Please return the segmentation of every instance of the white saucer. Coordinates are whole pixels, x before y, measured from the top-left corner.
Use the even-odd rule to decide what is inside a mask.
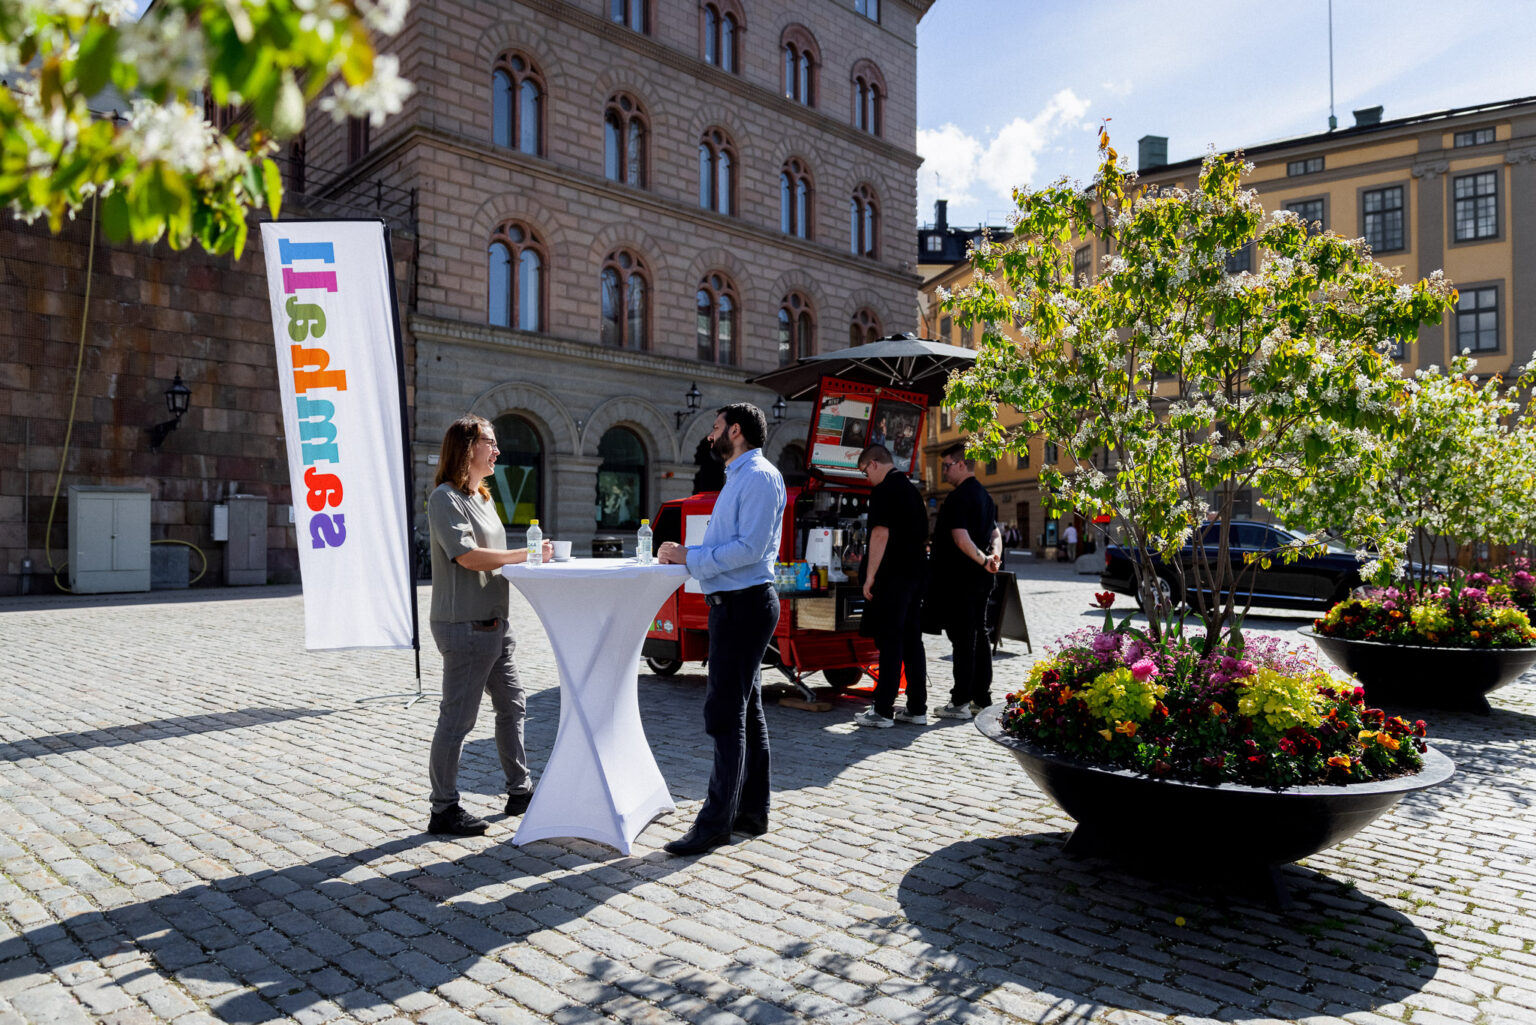
[[[572,561],[572,556],[568,556],[564,558],[552,557],[550,561],[557,562],[565,562]]]

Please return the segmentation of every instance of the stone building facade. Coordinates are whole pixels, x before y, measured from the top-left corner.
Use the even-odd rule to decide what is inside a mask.
[[[917,327],[915,256],[915,29],[932,0],[701,0],[446,0],[415,5],[391,48],[418,89],[402,113],[380,128],[315,124],[304,144],[306,159],[416,192],[419,256],[406,325],[417,357],[414,456],[420,512],[445,425],[468,410],[495,421],[503,453],[494,491],[514,535],[535,515],[546,534],[584,543],[596,533],[627,534],[662,502],[691,492],[696,452],[720,404],[747,398],[769,410],[776,396],[743,382],[791,357]],[[806,414],[793,408],[771,431],[768,453],[792,469],[803,456]],[[701,401],[689,414],[684,396],[696,385]]]

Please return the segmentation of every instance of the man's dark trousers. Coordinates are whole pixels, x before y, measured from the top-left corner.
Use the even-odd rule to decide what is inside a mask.
[[[761,661],[779,617],[779,598],[771,585],[765,584],[726,594],[721,604],[710,604],[708,673],[704,707],[705,731],[714,741],[714,758],[706,799],[694,825],[704,836],[730,832],[739,815],[766,821],[769,807],[770,750],[761,695]]]
[[[891,719],[904,668],[906,673],[906,710],[912,714],[925,714],[927,705],[926,680],[926,654],[922,638],[921,621],[922,588],[915,582],[892,586],[890,593],[877,593],[865,612],[874,619],[872,636],[879,651],[879,677],[873,694],[873,708],[878,715]]]
[[[951,698],[952,705],[963,706],[968,703],[989,707],[992,678],[991,644],[986,621],[987,603],[995,578],[988,574],[984,587],[969,583],[956,585],[948,596],[951,603],[945,632],[952,644],[954,681]]]

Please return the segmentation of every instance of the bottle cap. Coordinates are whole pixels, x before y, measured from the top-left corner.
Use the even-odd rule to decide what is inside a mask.
[[[650,523],[650,519],[642,518],[640,522],[642,526],[649,525]]]
[[[535,518],[530,519],[530,526],[536,526],[539,524],[539,520]]]

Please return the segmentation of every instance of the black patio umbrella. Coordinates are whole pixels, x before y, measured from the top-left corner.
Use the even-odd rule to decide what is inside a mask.
[[[822,376],[829,376],[926,394],[930,406],[941,401],[951,371],[969,366],[977,356],[973,350],[929,340],[907,334],[884,337],[870,343],[804,357],[789,365],[754,378],[747,382],[771,389],[789,400],[814,398]]]

